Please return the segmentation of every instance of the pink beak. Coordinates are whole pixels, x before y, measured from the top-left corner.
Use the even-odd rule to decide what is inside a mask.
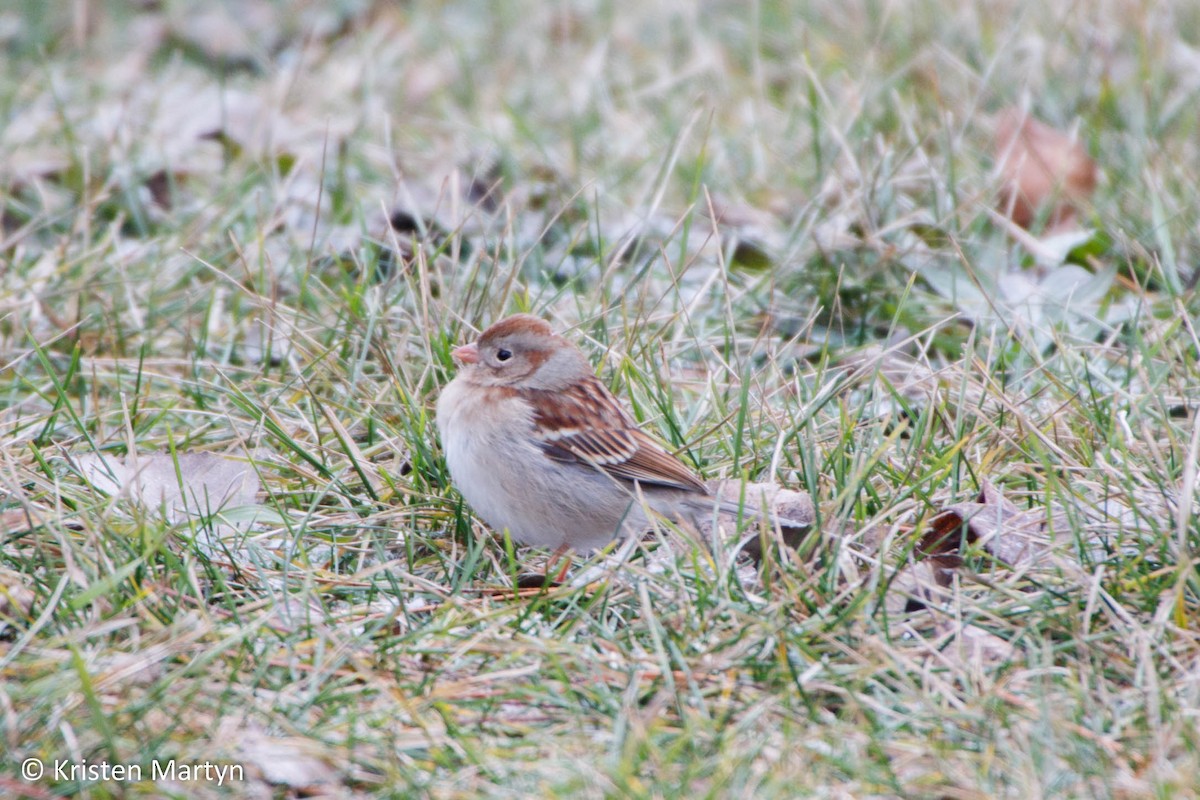
[[[473,364],[479,362],[479,352],[476,343],[472,343],[454,348],[451,352],[452,357],[456,360],[464,364]]]

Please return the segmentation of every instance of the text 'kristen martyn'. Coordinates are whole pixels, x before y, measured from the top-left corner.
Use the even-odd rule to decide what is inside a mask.
[[[172,759],[165,761],[151,761],[149,767],[149,777],[151,781],[205,782],[223,786],[226,782],[244,781],[244,767],[238,764],[221,764],[210,762],[188,762]],[[95,782],[99,781],[138,782],[144,780],[146,772],[141,764],[113,764],[106,761],[90,763],[85,760],[77,762],[62,759],[54,761],[52,775],[56,781]]]

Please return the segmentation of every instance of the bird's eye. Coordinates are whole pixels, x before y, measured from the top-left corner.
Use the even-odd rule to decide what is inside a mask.
[[[512,357],[512,353],[510,350],[503,348],[497,349],[496,357],[499,361],[503,362],[508,360]]]

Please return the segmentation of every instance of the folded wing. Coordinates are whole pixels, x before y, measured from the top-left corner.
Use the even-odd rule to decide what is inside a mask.
[[[532,405],[538,410],[535,415],[535,429],[541,433],[541,447],[548,457],[560,462],[586,464],[618,479],[637,482],[644,486],[654,485],[707,494],[707,488],[693,472],[638,427],[597,377]]]

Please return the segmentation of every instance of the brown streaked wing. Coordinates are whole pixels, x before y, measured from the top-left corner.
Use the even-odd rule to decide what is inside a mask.
[[[637,449],[630,458],[618,464],[606,465],[605,469],[611,474],[645,484],[665,486],[703,493],[707,493],[707,488],[699,478],[677,458],[668,452],[643,432],[637,429],[627,431],[637,444]]]
[[[589,428],[620,430],[637,427],[635,421],[628,415],[614,396],[597,377],[591,376],[563,390],[555,392],[538,392],[540,396],[535,404],[535,422],[541,430],[549,431],[552,439],[559,431],[572,432],[581,429],[581,423],[586,420]]]
[[[591,378],[583,384],[552,395],[552,402],[536,403],[535,425],[545,432],[541,447],[551,459],[566,463],[586,463],[620,479],[635,480],[644,485],[655,485],[707,493],[706,487],[694,473],[640,429],[598,378]]]

